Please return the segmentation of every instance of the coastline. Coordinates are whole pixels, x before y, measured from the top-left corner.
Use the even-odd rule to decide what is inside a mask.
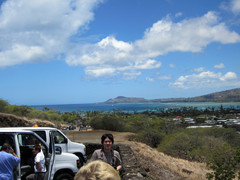
[[[99,111],[110,112],[117,111],[130,112],[128,113],[134,112],[155,111],[161,110],[164,109],[174,108],[175,109],[185,107],[196,107],[199,109],[203,109],[210,108],[214,107],[216,109],[220,108],[221,105],[223,108],[231,108],[240,109],[240,102],[170,102],[168,103],[95,103],[73,104],[69,104],[47,105],[36,105],[30,106],[28,107],[34,108],[38,110],[44,110],[44,107],[48,107],[49,109],[58,111],[62,113],[67,112],[71,112],[76,111],[74,112],[87,111]]]

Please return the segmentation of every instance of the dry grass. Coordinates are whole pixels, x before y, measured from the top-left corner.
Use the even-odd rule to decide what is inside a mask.
[[[154,163],[158,163],[168,169],[172,172],[184,177],[196,180],[203,180],[207,178],[205,176],[207,172],[208,172],[205,164],[204,163],[190,162],[186,160],[175,158],[174,158],[163,153],[157,151],[157,150],[150,147],[144,144],[137,142],[131,142],[129,144],[132,150],[136,153],[149,159],[149,165],[154,162]]]
[[[133,134],[128,132],[115,132],[99,130],[97,131],[70,131],[66,132],[66,136],[73,141],[85,143],[100,143],[100,139],[103,133],[113,133],[115,140],[115,144],[121,143],[122,144],[126,144],[130,146],[136,156],[139,157],[139,160],[143,167],[149,171],[148,173],[155,179],[157,177],[161,177],[160,168],[162,167],[170,171],[174,174],[176,174],[184,178],[196,180],[202,180],[206,179],[206,174],[208,171],[206,167],[206,164],[202,163],[192,162],[185,160],[171,157],[163,153],[159,152],[155,149],[150,147],[145,144],[133,141],[129,141],[129,136]],[[180,179],[172,177],[171,179]],[[162,177],[158,179],[163,179]]]

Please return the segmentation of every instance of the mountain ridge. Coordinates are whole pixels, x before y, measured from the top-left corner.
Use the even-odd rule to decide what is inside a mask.
[[[117,96],[116,98],[110,99],[102,103],[141,103],[168,102],[240,102],[240,88],[236,88],[234,89],[226,90],[199,96],[187,98],[169,98],[155,99],[149,100],[144,98],[132,97]]]

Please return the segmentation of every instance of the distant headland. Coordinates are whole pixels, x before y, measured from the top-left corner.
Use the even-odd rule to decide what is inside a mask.
[[[119,96],[115,98],[108,100],[102,103],[152,103],[157,102],[155,103],[168,102],[240,102],[240,88],[235,88],[237,89],[232,89],[209,94],[195,97],[187,98],[173,98],[155,99],[149,100],[144,98],[130,97]]]

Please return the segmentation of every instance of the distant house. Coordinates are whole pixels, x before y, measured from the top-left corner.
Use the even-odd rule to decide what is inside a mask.
[[[182,117],[183,116],[177,116],[172,120],[175,121],[181,121]]]
[[[187,117],[189,118],[184,118],[184,122],[191,124],[195,124],[195,120],[191,118]]]

